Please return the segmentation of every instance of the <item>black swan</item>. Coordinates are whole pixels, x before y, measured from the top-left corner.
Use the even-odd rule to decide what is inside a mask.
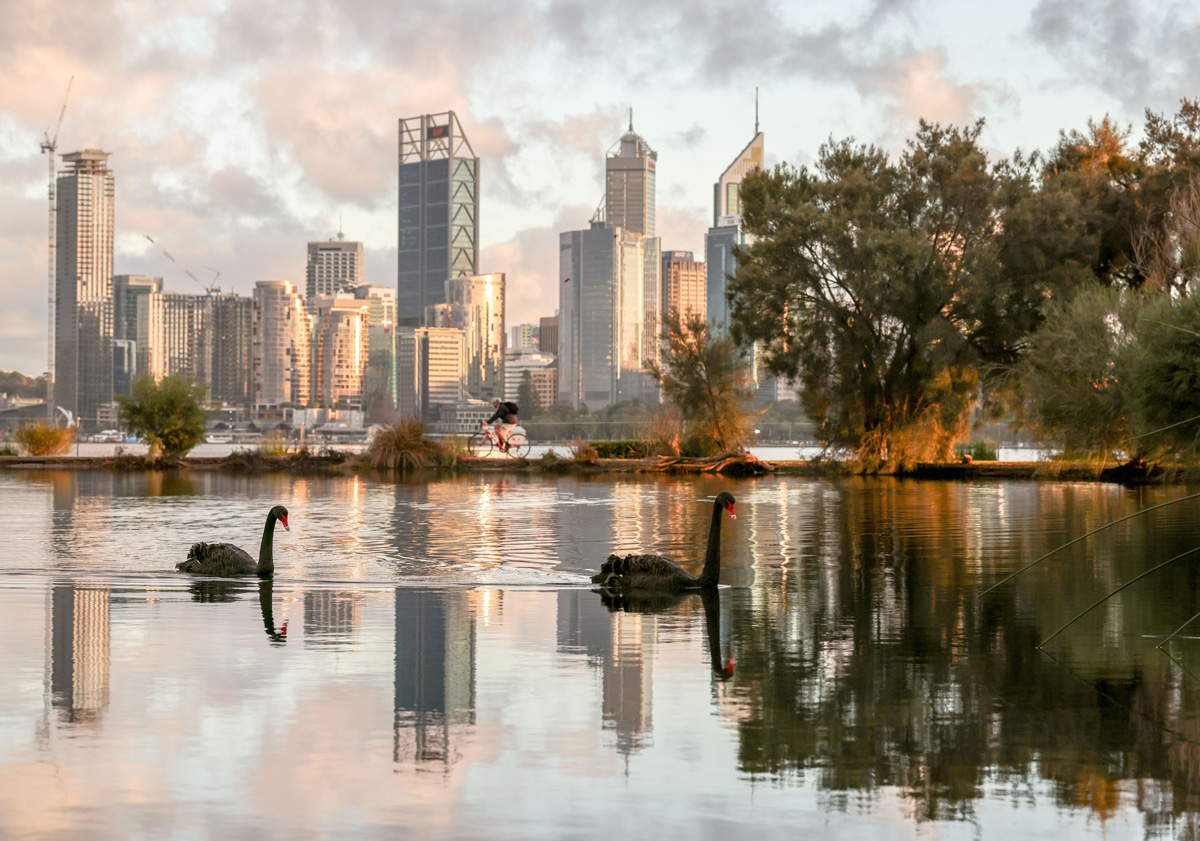
[[[178,571],[203,575],[224,576],[257,575],[264,578],[273,575],[274,569],[272,552],[274,527],[277,520],[289,531],[287,508],[275,505],[267,516],[257,561],[245,551],[235,545],[226,543],[196,543],[191,546],[187,559],[176,566]]]
[[[606,588],[625,590],[686,590],[716,587],[719,582],[721,513],[724,507],[734,520],[734,498],[729,492],[722,492],[715,498],[704,565],[699,577],[692,575],[674,561],[663,556],[646,554],[624,556],[611,555],[591,581]]]

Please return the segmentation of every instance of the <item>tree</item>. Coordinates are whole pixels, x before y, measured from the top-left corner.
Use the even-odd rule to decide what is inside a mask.
[[[206,387],[181,374],[169,376],[156,383],[147,373],[135,381],[130,395],[117,395],[119,422],[124,429],[145,439],[149,445],[148,462],[182,457],[201,441],[203,437],[207,413],[203,406]]]
[[[748,368],[741,353],[731,338],[712,338],[703,317],[693,314],[683,317],[675,310],[664,319],[665,343],[661,364],[649,363],[645,368],[659,383],[667,401],[677,408],[686,425],[687,437],[700,444],[700,450],[726,451],[741,445],[746,436],[748,422],[752,416],[743,408],[751,399]]]
[[[752,173],[742,186],[743,220],[752,242],[738,251],[739,271],[729,280],[733,334],[741,345],[762,342],[769,371],[799,380],[803,405],[822,443],[856,450],[864,464],[879,463],[889,452],[893,464],[948,457],[955,442],[966,436],[979,385],[978,364],[999,349],[1011,354],[1014,343],[1006,309],[1036,309],[1019,285],[995,295],[999,243],[996,235],[1000,210],[1020,198],[1024,182],[1001,166],[991,170],[978,141],[982,123],[961,130],[923,123],[896,163],[877,148],[846,141],[825,143],[814,166]]]
[[[530,371],[526,370],[522,372],[517,394],[517,402],[521,410],[521,414],[530,417],[536,415],[541,407],[539,402]]]
[[[1044,325],[1031,337],[1028,352],[1019,369],[1017,391],[1020,423],[1042,441],[1063,448],[1064,454],[1108,458],[1130,435],[1129,406],[1131,378],[1128,370],[1135,349],[1138,297],[1130,291],[1094,284],[1071,299],[1050,303]]]
[[[1137,352],[1131,363],[1129,401],[1140,451],[1148,457],[1163,459],[1169,456],[1194,460],[1200,450],[1200,294],[1181,296],[1158,295],[1145,307],[1137,324]]]

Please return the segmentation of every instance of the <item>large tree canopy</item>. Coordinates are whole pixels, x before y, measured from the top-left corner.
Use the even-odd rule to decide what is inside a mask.
[[[739,253],[740,268],[731,282],[732,330],[741,343],[763,342],[770,370],[800,380],[803,403],[825,443],[857,450],[865,462],[889,456],[900,463],[947,456],[955,440],[966,433],[968,413],[978,390],[977,364],[991,356],[1013,355],[1018,322],[1034,321],[1047,268],[1040,263],[1027,272],[1003,271],[1005,239],[1000,236],[1002,209],[1019,204],[1028,196],[1028,169],[990,165],[978,142],[982,122],[965,129],[924,124],[896,162],[877,148],[844,141],[824,145],[813,168],[782,168],[749,176],[742,188],[744,223],[753,241]],[[1051,270],[1050,282],[1062,282]]]

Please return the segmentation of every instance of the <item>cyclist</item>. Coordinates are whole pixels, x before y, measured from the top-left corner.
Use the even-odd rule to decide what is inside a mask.
[[[518,414],[519,408],[516,403],[509,401],[502,401],[498,398],[494,398],[492,404],[495,411],[491,417],[481,424],[485,427],[490,424],[495,423],[496,432],[503,450],[508,451],[508,439],[512,429],[518,424]]]

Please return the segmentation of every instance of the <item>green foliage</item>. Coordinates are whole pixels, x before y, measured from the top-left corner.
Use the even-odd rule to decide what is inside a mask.
[[[1185,297],[1161,296],[1146,307],[1137,325],[1137,351],[1130,364],[1129,404],[1138,434],[1137,450],[1145,455],[1161,459],[1170,456],[1193,460],[1200,451],[1200,295],[1191,294]]]
[[[1062,447],[1065,455],[1107,458],[1129,437],[1128,404],[1132,347],[1139,303],[1135,294],[1093,284],[1071,300],[1050,303],[1044,324],[1029,340],[1029,350],[1019,372],[1017,395],[1021,424],[1043,443]]]
[[[997,447],[994,441],[976,441],[968,444],[960,445],[956,448],[956,453],[960,456],[969,456],[972,461],[993,461],[997,460]]]
[[[823,444],[856,450],[864,463],[879,463],[886,455],[892,464],[949,457],[954,442],[965,436],[979,381],[974,368],[991,348],[1012,349],[1008,309],[1030,309],[1024,287],[1014,278],[1004,295],[996,295],[997,219],[1000,208],[1025,189],[1018,174],[990,167],[978,140],[982,125],[949,129],[923,122],[901,159],[892,163],[882,150],[845,141],[823,145],[814,168],[781,168],[748,176],[742,187],[744,222],[754,241],[739,251],[740,269],[730,282],[733,334],[742,344],[763,343],[768,370],[799,381],[804,409]]]
[[[26,398],[45,398],[45,379],[40,377],[36,378],[26,376],[14,371],[0,371],[0,393],[5,393],[15,397]]]
[[[664,345],[661,364],[648,364],[645,369],[659,382],[665,400],[676,408],[685,422],[685,436],[702,443],[706,455],[738,448],[748,437],[748,425],[753,416],[744,407],[751,402],[749,371],[743,356],[730,337],[715,338],[711,336],[704,318],[693,314],[685,318],[673,310],[664,321]]]
[[[60,427],[41,421],[20,427],[15,434],[16,443],[30,456],[47,456],[66,454],[74,440],[76,427]]]
[[[14,456],[18,455],[18,451],[11,445],[3,442],[0,446],[0,456]]]
[[[649,442],[642,440],[618,440],[614,441],[592,441],[591,445],[597,453],[599,458],[610,459],[636,459],[645,458],[650,455],[652,446]]]
[[[372,467],[379,469],[406,471],[425,468],[444,455],[442,448],[437,442],[425,437],[426,423],[410,415],[376,432],[365,458]]]
[[[532,417],[538,414],[540,406],[532,379],[532,373],[528,370],[524,370],[518,388],[516,401],[520,408],[522,417]]]
[[[183,457],[203,439],[207,413],[203,406],[206,390],[205,385],[194,383],[190,377],[179,374],[165,377],[157,383],[148,375],[141,376],[133,385],[130,395],[116,395],[119,421],[123,429],[145,439],[149,445],[148,461],[153,461]]]

